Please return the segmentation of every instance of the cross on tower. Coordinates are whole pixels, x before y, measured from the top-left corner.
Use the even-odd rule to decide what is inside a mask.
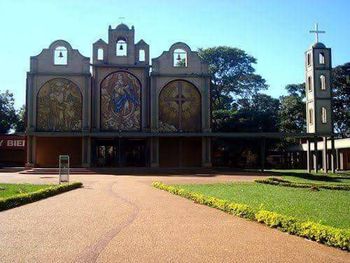
[[[126,17],[121,17],[123,16],[119,17],[120,23],[123,23],[123,21],[125,18]]]
[[[311,33],[315,33],[316,43],[320,42],[319,41],[319,34],[323,33],[327,33],[324,31],[318,30],[318,23],[315,24],[315,29],[313,30],[308,31]]]

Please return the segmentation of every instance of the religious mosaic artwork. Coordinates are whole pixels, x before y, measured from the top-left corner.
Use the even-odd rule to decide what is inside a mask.
[[[69,80],[61,78],[53,79],[47,82],[41,87],[37,96],[37,129],[43,131],[76,131],[81,129],[82,117],[82,97],[78,86]]]
[[[162,90],[159,96],[159,130],[171,132],[172,131],[199,131],[201,127],[201,100],[200,95],[197,88],[188,82],[178,80],[180,81],[174,81],[165,86]]]
[[[116,72],[111,74],[104,79],[101,85],[101,128],[104,130],[122,130],[126,131],[135,130],[139,130],[141,126],[141,87],[139,81],[132,74],[125,72]]]

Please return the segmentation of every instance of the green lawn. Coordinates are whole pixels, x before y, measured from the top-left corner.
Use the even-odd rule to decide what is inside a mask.
[[[263,209],[298,218],[302,220],[308,220],[325,225],[341,228],[350,228],[350,191],[330,190],[323,189],[319,191],[313,191],[308,189],[285,187],[253,183],[225,183],[227,184],[193,185],[176,185],[181,188],[202,194],[232,201],[232,202],[246,204],[255,209]]]
[[[0,184],[0,199],[15,196],[19,194],[35,192],[36,191],[50,187],[50,185],[42,185],[22,184]]]

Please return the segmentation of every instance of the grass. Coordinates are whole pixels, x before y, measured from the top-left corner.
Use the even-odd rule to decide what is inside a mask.
[[[23,184],[0,184],[0,199],[2,199],[15,196],[21,194],[25,194],[35,192],[39,190],[48,188],[53,185],[43,185]]]
[[[338,228],[345,228],[350,229],[350,191],[337,191],[331,190],[311,191],[310,189],[292,188],[253,183],[225,183],[227,184],[189,185],[177,185],[183,189],[201,194],[231,201],[237,203],[245,204],[257,210],[262,209],[297,218],[305,221],[309,220],[321,224]]]
[[[82,187],[82,183],[78,182],[73,182],[71,183],[55,185],[54,184],[48,185],[42,185],[20,184],[0,184],[1,189],[0,192],[1,193],[0,200],[0,211],[10,209],[19,206],[37,201],[46,198],[62,193],[75,189]]]

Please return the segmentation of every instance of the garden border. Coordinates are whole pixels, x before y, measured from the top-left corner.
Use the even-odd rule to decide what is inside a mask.
[[[1,199],[0,197],[0,211],[6,210],[9,209],[26,204],[30,203],[49,197],[65,192],[82,187],[82,183],[80,182],[75,182],[67,184],[54,185],[44,189],[41,189],[37,191],[29,193],[21,194]]]
[[[326,226],[310,221],[302,221],[293,217],[287,216],[264,210],[256,210],[244,204],[235,203],[225,200],[203,195],[195,192],[191,192],[176,186],[166,185],[160,182],[153,182],[151,186],[189,199],[197,203],[216,208],[227,213],[235,215],[262,223],[263,223],[272,228],[276,228],[284,232],[306,238],[324,244],[345,250],[350,251],[350,229],[343,229]]]

